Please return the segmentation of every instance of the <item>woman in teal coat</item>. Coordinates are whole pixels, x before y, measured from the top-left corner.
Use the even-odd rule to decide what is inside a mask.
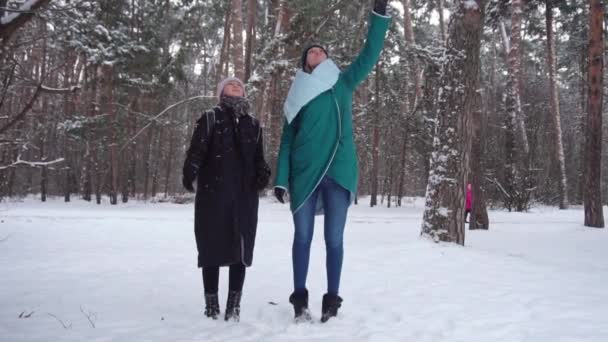
[[[283,204],[285,192],[289,190],[295,229],[292,253],[294,281],[294,291],[289,298],[294,307],[296,320],[310,320],[306,282],[314,224],[314,215],[324,214],[324,231],[327,255],[326,263],[328,287],[322,303],[322,323],[337,315],[343,299],[338,294],[343,258],[343,234],[349,205],[353,202],[357,189],[358,170],[352,123],[352,99],[354,91],[373,69],[378,60],[384,44],[384,38],[391,20],[386,15],[387,0],[376,0],[370,19],[368,35],[364,48],[354,62],[343,73],[328,56],[327,50],[320,45],[311,45],[304,52],[302,58],[302,70],[298,70],[284,105],[285,120],[278,159],[274,193],[278,200]]]

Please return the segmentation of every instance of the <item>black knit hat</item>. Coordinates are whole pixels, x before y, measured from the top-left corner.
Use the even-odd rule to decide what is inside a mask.
[[[306,47],[302,55],[301,62],[301,66],[303,70],[305,70],[307,59],[307,54],[310,49],[315,47],[319,48],[323,50],[329,59],[329,55],[326,49],[322,46],[318,44],[311,44]]]

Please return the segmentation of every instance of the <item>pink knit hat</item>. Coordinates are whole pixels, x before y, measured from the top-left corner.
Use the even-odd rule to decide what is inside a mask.
[[[238,82],[243,90],[244,97],[246,97],[246,92],[244,83],[239,79],[235,77],[228,77],[219,83],[217,87],[217,97],[220,98],[226,85],[230,82],[234,81]]]

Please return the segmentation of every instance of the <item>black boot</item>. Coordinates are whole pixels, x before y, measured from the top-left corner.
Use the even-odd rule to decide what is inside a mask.
[[[302,292],[295,292],[290,295],[289,301],[294,307],[295,318],[296,322],[302,322],[311,321],[312,318],[308,309],[308,292],[306,289]]]
[[[229,291],[226,308],[225,317],[225,321],[230,321],[239,322],[240,318],[240,303],[242,295],[242,291]]]
[[[220,312],[219,302],[218,299],[218,295],[217,293],[209,294],[205,293],[205,304],[206,302],[205,313],[204,311],[205,316],[213,319],[217,319]]]
[[[322,315],[321,322],[325,323],[332,317],[337,316],[338,310],[341,306],[343,299],[337,295],[329,294],[330,293],[323,295],[322,306]]]

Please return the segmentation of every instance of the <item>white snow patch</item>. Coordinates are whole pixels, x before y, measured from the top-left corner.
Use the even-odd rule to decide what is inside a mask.
[[[291,255],[293,224],[288,207],[265,200],[261,202],[259,227],[253,266],[248,268],[241,310],[241,322],[237,324],[203,318],[203,291],[200,271],[196,266],[192,205],[130,203],[111,207],[105,199],[101,206],[76,199],[70,204],[54,198],[45,203],[28,199],[20,203],[0,203],[0,341],[35,341],[278,341],[454,341],[458,342],[569,341],[608,342],[608,292],[605,285],[608,278],[608,229],[587,229],[582,226],[582,208],[563,211],[542,207],[530,213],[491,212],[491,231],[466,231],[466,247],[433,243],[419,237],[425,199],[408,199],[402,208],[354,206],[350,209],[345,236],[345,255],[341,291],[344,301],[338,317],[325,324],[319,324],[321,302],[326,286],[322,217],[317,217],[309,273],[310,306],[316,324],[295,325],[288,297],[292,290]],[[227,270],[222,268],[220,284],[221,308],[226,300]],[[96,327],[92,327],[84,313],[90,316]],[[70,327],[65,329],[57,319]]]

